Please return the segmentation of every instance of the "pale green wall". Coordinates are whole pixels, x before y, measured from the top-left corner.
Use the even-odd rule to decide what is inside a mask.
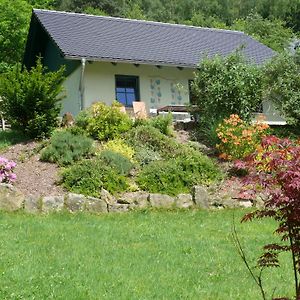
[[[66,79],[63,85],[65,90],[66,96],[62,102],[62,111],[61,113],[62,115],[67,112],[71,112],[73,115],[77,115],[80,111],[81,102],[80,85],[81,71],[81,67],[79,66],[76,70],[71,73]]]
[[[186,69],[180,70],[175,67],[163,67],[159,69],[155,66],[147,65],[140,65],[137,67],[132,64],[118,63],[114,65],[108,62],[93,62],[86,65],[84,80],[85,89],[84,100],[85,100],[84,105],[86,107],[90,106],[93,102],[100,101],[110,104],[115,100],[115,75],[131,75],[139,77],[140,89],[140,100],[145,102],[148,108],[157,108],[171,104],[189,104],[188,80],[193,78],[193,69]]]

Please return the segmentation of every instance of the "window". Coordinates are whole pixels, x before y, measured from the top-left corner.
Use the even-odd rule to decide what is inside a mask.
[[[134,76],[116,75],[116,99],[125,106],[128,107],[132,107],[133,100],[134,101],[139,101],[139,78],[136,76]]]

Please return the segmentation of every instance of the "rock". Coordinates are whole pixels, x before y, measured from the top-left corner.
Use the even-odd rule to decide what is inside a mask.
[[[193,189],[193,200],[197,207],[198,206],[199,208],[208,209],[209,207],[209,199],[207,190],[202,186],[194,186]]]
[[[194,204],[192,197],[192,195],[188,194],[179,194],[175,199],[175,206],[179,208],[189,208],[193,206]]]
[[[13,186],[9,184],[1,183],[0,186],[0,210],[9,211],[14,211],[18,210],[22,208],[26,197]]]
[[[239,206],[245,208],[249,208],[253,206],[253,204],[251,200],[239,199],[238,202]]]
[[[83,195],[79,194],[69,193],[66,197],[65,204],[66,208],[71,212],[83,211],[84,210],[84,206],[86,201],[86,197]]]
[[[86,199],[85,206],[85,210],[89,212],[96,213],[107,213],[108,211],[108,207],[107,203],[103,200],[98,198],[91,197],[87,197]]]
[[[150,204],[152,207],[161,208],[170,208],[174,205],[175,201],[171,196],[163,194],[150,194],[149,196],[149,200]]]
[[[61,211],[64,207],[64,196],[48,196],[43,198],[42,199],[42,212],[48,213],[50,212],[54,212]]]
[[[149,197],[149,193],[142,191],[136,191],[138,192],[134,192],[124,193],[117,201],[117,203],[124,204],[128,204],[133,208],[145,208],[149,206],[149,200],[148,202]]]
[[[130,207],[130,205],[128,204],[124,204],[114,203],[116,204],[108,205],[108,211],[111,212],[119,212],[117,213],[125,212],[129,211]]]
[[[41,198],[36,196],[31,195],[25,198],[24,207],[24,211],[28,213],[39,213],[41,209],[42,204],[41,202]]]
[[[112,204],[116,203],[116,199],[106,190],[105,189],[101,189],[100,196],[100,198],[106,202],[108,204]]]

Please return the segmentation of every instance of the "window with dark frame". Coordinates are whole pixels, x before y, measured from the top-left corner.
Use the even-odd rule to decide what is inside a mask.
[[[140,100],[139,91],[139,77],[137,76],[120,75],[116,75],[115,78],[116,95],[116,99],[125,106],[128,107],[132,107],[133,105],[133,101],[138,101]]]

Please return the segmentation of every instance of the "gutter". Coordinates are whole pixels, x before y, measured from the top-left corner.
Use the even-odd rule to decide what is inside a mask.
[[[84,93],[85,89],[84,82],[84,78],[86,63],[86,58],[81,58],[81,73],[79,89],[80,91],[80,111],[84,109],[85,108]]]

